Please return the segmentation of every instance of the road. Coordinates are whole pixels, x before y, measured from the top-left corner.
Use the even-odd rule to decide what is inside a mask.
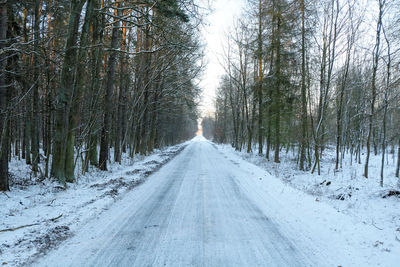
[[[308,266],[313,265],[304,252],[304,248],[297,246],[287,233],[266,212],[253,199],[251,190],[240,180],[248,174],[243,172],[237,165],[224,157],[210,142],[199,138],[190,143],[183,151],[140,186],[134,189],[121,205],[103,213],[97,221],[88,225],[62,246],[36,264],[40,266],[131,266]]]

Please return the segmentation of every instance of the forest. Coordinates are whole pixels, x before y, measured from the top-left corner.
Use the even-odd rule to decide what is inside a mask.
[[[0,264],[7,266],[348,266],[400,266],[400,0],[19,0],[0,0]]]
[[[61,183],[74,182],[77,173],[83,174],[92,166],[106,171],[109,162],[121,162],[121,155],[147,155],[155,149],[175,144],[193,137],[197,129],[197,107],[200,90],[196,81],[202,70],[202,49],[198,37],[201,14],[198,6],[191,0],[136,1],[88,0],[29,0],[25,1],[1,0],[0,8],[0,191],[9,190],[9,180],[8,163],[12,159],[22,160],[31,167],[32,176],[40,180],[52,177]]]
[[[394,176],[399,177],[400,153],[400,18],[400,2],[387,0],[368,1],[358,0],[326,0],[322,1],[290,0],[251,0],[226,36],[224,46],[224,52],[219,59],[225,71],[217,91],[215,116],[206,117],[203,123],[203,131],[220,143],[230,143],[237,150],[257,153],[276,163],[280,162],[283,153],[294,150],[298,170],[321,174],[321,162],[327,148],[335,151],[335,171],[341,171],[343,160],[363,165],[363,177],[369,178],[370,155],[381,155],[380,186],[384,182],[385,159],[397,153],[397,169]]]

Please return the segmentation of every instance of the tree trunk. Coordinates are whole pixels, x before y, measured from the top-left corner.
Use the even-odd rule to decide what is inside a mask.
[[[263,45],[262,38],[262,2],[263,1],[259,0],[258,28],[258,109],[259,113],[258,120],[258,153],[261,155],[263,152],[263,136],[264,138],[263,129],[263,97],[262,93],[263,81],[262,56],[263,55],[262,50],[262,43]]]
[[[100,154],[99,159],[99,166],[101,170],[107,170],[107,161],[109,157],[109,150],[111,127],[111,122],[113,106],[112,100],[113,98],[113,94],[114,80],[116,64],[117,54],[115,51],[119,47],[118,43],[119,27],[119,21],[118,16],[120,12],[116,8],[113,24],[111,40],[111,51],[109,52],[108,67],[106,77],[106,89],[104,108],[104,117],[103,126],[101,134]],[[118,7],[118,4],[115,5]]]
[[[51,151],[52,141],[51,127],[52,111],[51,90],[54,86],[52,75],[54,72],[54,58],[55,42],[54,40],[48,44],[45,62],[48,67],[46,75],[47,79],[44,99],[43,103],[44,107],[44,115],[45,113],[44,122],[44,132],[43,149],[46,157],[45,162],[45,166],[44,175],[47,179],[48,175],[50,158]],[[50,39],[53,28],[52,23],[53,12],[51,10],[53,6],[53,1],[49,0],[48,4],[47,23],[48,38]]]
[[[85,0],[71,0],[71,9],[68,26],[67,40],[65,50],[65,54],[61,74],[60,85],[57,96],[57,102],[55,124],[53,158],[51,172],[51,176],[56,178],[59,182],[64,183],[66,182],[65,166],[66,154],[66,142],[69,129],[69,121],[68,123],[71,100],[73,96],[74,86],[74,74],[73,70],[76,65],[76,49],[80,15]]]
[[[301,50],[302,55],[301,74],[301,105],[302,103],[301,110],[301,133],[300,156],[300,170],[305,170],[306,149],[307,141],[307,110],[306,87],[306,76],[305,59],[306,61],[305,54],[305,7],[304,1],[306,0],[301,0],[300,5],[301,12],[302,28],[302,46]]]
[[[6,72],[4,71],[6,68],[6,61],[7,55],[4,53],[0,53],[0,191],[5,191],[9,190],[8,171],[8,131],[7,126],[8,122],[7,113],[7,95]],[[0,4],[0,40],[6,40],[7,36],[7,2],[3,1]],[[0,42],[0,51],[6,46],[5,42]]]
[[[39,34],[40,26],[39,28],[40,20],[40,0],[35,0],[34,7],[34,49],[35,53],[33,55],[33,64],[34,72],[33,70],[34,75],[33,82],[34,82],[33,87],[33,98],[32,135],[31,144],[32,152],[31,150],[32,156],[32,170],[35,176],[37,176],[38,169],[39,155],[39,64],[38,60],[39,48],[39,44],[40,32]]]
[[[343,102],[344,94],[346,86],[349,68],[350,62],[351,50],[352,44],[352,40],[348,40],[348,46],[346,54],[345,71],[343,75],[341,84],[340,89],[339,104],[338,102],[337,118],[336,149],[336,158],[335,169],[338,170],[339,166],[339,161],[340,157],[339,153],[341,148],[342,134],[342,122]]]
[[[280,93],[281,79],[281,54],[280,56],[281,42],[280,37],[281,31],[281,16],[279,4],[276,16],[277,22],[276,39],[275,46],[276,51],[275,74],[276,83],[275,88],[275,95],[274,99],[275,103],[275,146],[274,163],[280,163],[279,155],[280,151],[280,114],[281,104],[280,97],[281,91]]]
[[[383,27],[383,32],[387,45],[387,67],[386,80],[386,84],[384,94],[384,112],[382,120],[382,129],[383,133],[382,144],[382,156],[381,163],[380,182],[380,186],[383,187],[384,173],[384,163],[386,148],[386,124],[388,108],[389,103],[388,98],[390,92],[389,92],[391,84],[391,60],[390,43],[386,35],[385,29]]]
[[[400,139],[399,137],[398,144],[398,154],[397,152],[398,157],[397,161],[396,174],[395,174],[397,178],[400,178],[399,176],[400,170]]]
[[[31,106],[31,100],[29,92],[29,86],[30,88],[29,79],[29,75],[22,80],[23,86],[23,91],[26,95],[23,107],[24,114],[23,127],[23,135],[22,154],[22,158],[25,159],[26,164],[31,164],[30,140],[31,122],[30,124],[31,110],[30,112]],[[28,35],[27,24],[28,10],[25,8],[23,12],[23,30],[24,42],[28,44]],[[23,53],[22,60],[25,66],[25,68],[30,65],[29,61],[29,57]],[[28,71],[27,69],[24,70]]]
[[[114,158],[115,162],[121,163],[121,144],[123,140],[123,133],[124,135],[123,126],[125,118],[125,104],[126,98],[125,96],[126,92],[125,65],[125,58],[126,56],[123,52],[120,56],[120,86],[119,91],[118,102],[116,134],[115,141]],[[122,35],[121,50],[124,51],[126,50],[126,22],[122,22]]]
[[[75,149],[75,140],[76,132],[78,124],[78,117],[80,104],[82,100],[83,81],[85,72],[85,65],[80,63],[85,61],[86,53],[86,47],[88,43],[89,29],[92,17],[93,11],[93,0],[88,0],[87,4],[85,17],[80,39],[80,47],[78,55],[78,58],[75,70],[76,74],[74,90],[71,109],[69,115],[69,129],[67,135],[66,147],[65,170],[65,174],[66,182],[75,182],[75,177],[74,172],[75,168],[74,153]]]
[[[149,151],[152,152],[155,146],[157,120],[158,120],[158,110],[157,112],[158,107],[158,103],[159,91],[161,90],[162,86],[162,82],[158,80],[155,83],[154,93],[152,107],[152,113],[151,111],[152,116],[151,119],[149,145]]]
[[[141,86],[141,90],[144,90],[143,109],[143,114],[141,122],[140,142],[139,149],[139,153],[142,155],[146,155],[148,150],[148,138],[147,133],[149,128],[149,115],[150,105],[149,101],[150,95],[149,88],[150,84],[149,82],[151,73],[152,59],[152,54],[142,54],[141,68],[140,75],[143,75],[142,80],[141,78],[142,83],[138,85]],[[150,41],[150,37],[148,35],[148,29],[146,29],[144,35],[144,49],[147,50],[151,49]]]
[[[376,77],[379,59],[380,36],[381,28],[382,24],[383,8],[383,4],[381,0],[379,0],[379,13],[377,25],[376,36],[376,41],[374,50],[373,54],[374,58],[373,65],[372,82],[371,87],[371,106],[370,113],[368,117],[369,119],[367,143],[366,142],[367,152],[365,165],[364,172],[364,177],[368,179],[368,168],[371,149],[371,140],[373,133],[373,118],[375,110],[376,90]]]
[[[92,38],[92,45],[97,46],[95,50],[94,48],[91,53],[90,68],[90,86],[89,93],[91,101],[90,105],[89,128],[86,140],[87,144],[87,148],[85,164],[84,169],[86,171],[88,170],[89,164],[93,166],[98,166],[98,154],[97,150],[98,136],[97,121],[95,112],[98,108],[99,95],[101,91],[102,92],[100,80],[100,72],[102,64],[103,52],[103,47],[101,47],[103,40],[104,18],[104,14],[99,15],[98,12],[99,8],[103,8],[103,6],[98,7],[98,1],[94,1],[93,6],[95,13],[97,19],[93,19]],[[100,19],[97,18],[101,15]]]

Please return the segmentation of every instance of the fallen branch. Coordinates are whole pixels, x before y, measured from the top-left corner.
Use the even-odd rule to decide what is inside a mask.
[[[54,222],[55,221],[62,217],[64,215],[62,214],[54,218],[49,219],[49,220]]]
[[[29,224],[20,226],[15,228],[11,228],[5,229],[0,230],[0,234],[2,232],[6,232],[18,230],[24,228],[33,226],[41,224],[39,223],[32,223],[34,224]],[[62,214],[58,216],[53,218],[48,219],[42,222],[48,221],[52,221],[53,222],[57,220],[63,216],[63,214]]]
[[[371,224],[373,226],[379,230],[383,230],[383,229],[376,226],[373,220]]]
[[[382,198],[386,198],[388,197],[395,196],[400,197],[400,191],[396,190],[389,190],[386,194],[382,196]]]
[[[8,196],[3,190],[2,192],[3,194],[7,196],[7,198],[10,198],[10,196]]]
[[[57,189],[64,190],[65,192],[66,188],[64,185],[64,187],[62,186],[57,185],[53,187],[55,188],[53,189]]]
[[[13,231],[23,228],[32,226],[40,224],[38,223],[33,223],[35,224],[30,224],[21,226],[14,228],[12,228],[0,230],[0,232],[4,232]]]

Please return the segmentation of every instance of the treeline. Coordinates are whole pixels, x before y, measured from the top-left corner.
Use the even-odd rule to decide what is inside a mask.
[[[297,153],[298,166],[300,170],[307,170],[320,174],[320,160],[327,145],[333,145],[336,150],[336,170],[340,170],[345,155],[350,155],[352,161],[365,164],[364,175],[367,179],[370,153],[382,153],[381,186],[384,178],[384,160],[388,153],[400,153],[400,133],[400,78],[399,71],[400,1],[378,0],[371,2],[356,0],[345,1],[337,0],[310,1],[304,0],[252,0],[241,19],[237,20],[234,29],[228,34],[224,56],[220,59],[227,73],[222,79],[217,93],[214,138],[218,142],[230,143],[238,150],[252,151],[256,146],[259,154],[264,154],[268,158],[279,164],[282,150],[294,149]],[[366,148],[366,156],[361,158]],[[399,166],[395,175],[399,176]]]
[[[201,121],[202,133],[203,136],[208,139],[213,139],[214,134],[215,130],[215,122],[212,116],[205,116],[207,117],[203,117]]]
[[[121,162],[121,155],[126,152],[131,157],[138,153],[144,155],[160,147],[173,144],[192,137],[197,129],[197,115],[196,108],[199,90],[194,81],[201,70],[199,62],[202,55],[197,37],[199,23],[201,19],[197,6],[190,0],[141,1],[83,0],[38,0],[16,1],[0,1],[0,131],[1,135],[0,166],[0,190],[9,190],[8,163],[12,158],[23,159],[31,166],[33,175],[43,178],[52,177],[63,183],[74,182],[77,171],[85,173],[91,165],[106,171],[108,162]],[[78,161],[82,168],[76,170]]]

